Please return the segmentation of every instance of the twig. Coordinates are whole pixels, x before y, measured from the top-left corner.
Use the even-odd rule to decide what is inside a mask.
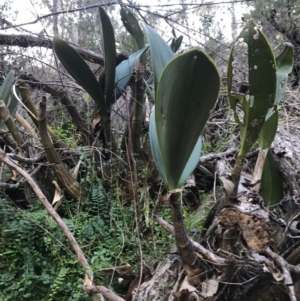
[[[234,155],[237,151],[237,149],[235,148],[231,148],[223,152],[216,154],[210,154],[203,156],[200,157],[199,162],[200,163],[204,163],[208,161],[217,160],[221,159],[228,156]]]
[[[11,28],[15,28],[27,25],[35,24],[36,23],[43,19],[57,15],[75,12],[82,11],[99,7],[100,6],[108,6],[124,4],[128,7],[135,9],[141,9],[142,7],[149,8],[150,6],[149,4],[145,5],[133,5],[122,3],[122,1],[114,1],[103,4],[96,4],[88,6],[73,9],[65,10],[47,14],[39,17],[34,20],[30,22],[23,23],[14,25],[12,24],[3,28],[0,29],[2,30],[6,30]],[[242,2],[249,2],[249,0],[232,0],[234,1],[230,1],[212,2],[214,1],[204,3],[200,5],[198,4],[191,4],[189,5],[202,6],[208,6],[228,4]],[[174,3],[176,4],[168,4],[152,5],[153,7],[174,6],[181,5],[178,3]],[[148,14],[151,13],[149,10],[145,10]]]
[[[7,156],[12,159],[22,163],[31,164],[40,162],[45,160],[46,158],[45,154],[43,154],[37,157],[31,158],[25,158],[12,153],[8,153]]]

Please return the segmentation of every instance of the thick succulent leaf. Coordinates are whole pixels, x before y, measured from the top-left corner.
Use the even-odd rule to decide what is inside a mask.
[[[108,111],[106,105],[104,96],[100,86],[98,82],[89,67],[75,50],[65,42],[62,39],[54,38],[53,42],[54,50],[57,56],[64,67],[73,78],[77,81],[79,85],[83,87],[86,91],[94,100],[100,108],[102,116],[105,119],[109,118]]]
[[[122,8],[120,12],[121,16],[121,21],[122,19],[123,24],[127,30],[135,39],[137,43],[138,49],[140,49],[144,47],[145,45],[145,40],[144,35],[140,27],[137,19],[133,13],[129,10],[124,8]]]
[[[201,51],[195,49],[178,56],[168,63],[162,73],[156,97],[155,114],[155,118],[158,142],[166,173],[168,186],[169,190],[177,188],[182,181],[182,175],[184,171],[202,131],[209,117],[211,111],[214,107],[219,93],[220,85],[220,78],[216,67],[206,54]]]
[[[273,141],[277,131],[278,121],[278,111],[276,106],[274,106],[274,108],[269,109],[269,110],[266,116],[264,125],[263,126],[259,135],[259,139],[258,140],[259,144],[262,149],[265,149],[270,147]]]
[[[200,155],[201,155],[202,145],[202,139],[200,136],[197,142],[185,167],[180,178],[179,182],[177,186],[180,187],[184,184],[185,181],[188,177],[193,171],[196,167],[199,161]]]
[[[5,78],[0,88],[0,99],[3,100],[6,105],[8,104],[9,98],[11,94],[13,81],[14,79],[14,73],[16,73],[12,70],[10,70],[10,71]]]
[[[271,152],[269,149],[266,159],[262,176],[262,181],[261,185],[262,195],[265,205],[269,206],[273,206],[277,204],[282,200],[283,196],[283,185],[280,174],[273,157]]]
[[[293,45],[289,43],[285,43],[285,48],[281,54],[277,57],[276,56],[277,77],[277,88],[276,93],[275,104],[279,104],[280,101],[285,90],[287,82],[288,74],[292,71],[294,59],[294,52]]]
[[[105,72],[105,87],[106,103],[107,107],[111,107],[110,106],[112,99],[114,88],[115,80],[116,58],[116,52],[114,32],[112,25],[108,16],[101,6],[100,8],[99,6],[100,18],[102,26],[102,37],[104,54]]]
[[[136,65],[139,60],[141,55],[148,49],[148,46],[145,46],[145,47],[141,49],[134,53],[134,54],[130,55],[128,59],[123,61],[117,66],[116,71],[115,85],[116,87],[114,100],[118,99],[124,91],[128,85],[132,76],[132,74]]]
[[[157,169],[159,172],[165,183],[167,184],[167,181],[166,174],[165,170],[160,151],[158,144],[156,128],[155,121],[155,106],[153,106],[152,111],[150,115],[149,126],[149,134],[151,149],[152,153]]]
[[[155,94],[157,94],[159,79],[164,68],[169,61],[173,58],[174,58],[174,54],[171,48],[155,30],[149,26],[145,24],[144,23],[144,28],[147,36],[150,48],[151,58],[153,66],[154,78],[155,90]]]
[[[141,49],[145,47],[145,39],[143,31],[141,29],[138,21],[134,14],[129,10],[124,8],[122,8],[120,13],[121,15],[121,19],[124,25],[127,30],[132,36],[135,39],[138,49]],[[144,55],[140,59],[142,66],[146,67],[146,56]]]
[[[265,121],[265,117],[268,111],[274,104],[276,92],[276,84],[277,80],[276,71],[276,65],[274,56],[270,46],[265,36],[252,21],[249,21],[239,36],[239,42],[241,38],[248,46],[248,64],[249,68],[248,72],[249,82],[249,96],[245,97],[241,97],[241,95],[232,93],[232,86],[234,55],[233,48],[230,54],[227,76],[228,80],[228,87],[227,87],[230,106],[235,110],[235,119],[239,124],[241,132],[241,147],[240,154],[244,157],[257,140],[262,127]],[[244,120],[240,122],[238,121],[237,110],[237,102],[241,105],[244,112]]]

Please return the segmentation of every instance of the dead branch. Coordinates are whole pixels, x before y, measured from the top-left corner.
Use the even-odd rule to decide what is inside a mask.
[[[45,37],[37,37],[30,35],[16,35],[0,34],[0,45],[15,46],[17,46],[22,48],[37,47],[42,47],[50,49],[53,49],[53,45],[52,40]],[[81,56],[84,60],[97,64],[104,66],[104,61],[102,56],[96,53],[86,49],[76,46],[72,45],[72,46]]]

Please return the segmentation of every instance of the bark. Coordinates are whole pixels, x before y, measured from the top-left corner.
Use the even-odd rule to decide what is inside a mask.
[[[300,163],[300,139],[299,141],[300,134],[300,130],[296,124],[287,123],[279,125],[278,130],[272,145],[272,149],[274,157],[279,169],[282,174],[284,182],[288,183],[289,191],[289,197],[298,200],[300,197],[300,185],[299,187],[300,179],[299,169]],[[298,209],[300,207],[297,205]]]

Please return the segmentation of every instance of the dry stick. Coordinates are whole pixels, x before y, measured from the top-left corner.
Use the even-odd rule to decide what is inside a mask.
[[[40,110],[38,115],[39,117],[38,124],[41,141],[45,151],[48,160],[52,166],[52,168],[59,182],[66,190],[69,195],[78,201],[81,195],[82,198],[86,197],[85,191],[81,191],[81,186],[76,180],[69,172],[66,167],[62,162],[59,155],[54,147],[51,139],[47,129],[46,118],[46,97],[42,96],[40,103]]]
[[[8,108],[2,99],[0,99],[0,114],[8,129],[11,134],[19,147],[26,151],[26,144],[24,139],[19,132],[11,115]]]
[[[69,241],[75,252],[77,256],[78,261],[83,267],[85,271],[85,280],[83,288],[86,292],[93,293],[101,293],[105,297],[112,301],[125,301],[124,299],[118,296],[111,291],[107,288],[103,286],[96,286],[92,285],[93,279],[93,272],[85,256],[73,235],[60,217],[50,204],[45,196],[29,174],[21,168],[14,163],[6,154],[1,148],[0,151],[0,162],[4,163],[11,169],[17,172],[26,179],[26,180],[36,194],[47,211],[50,215],[55,221],[61,229]]]
[[[250,184],[254,185],[252,190],[258,192],[260,188],[261,184],[261,180],[264,167],[264,166],[269,149],[270,148],[265,148],[267,149],[260,149],[256,162],[254,171],[253,176],[252,183]]]
[[[24,127],[33,137],[37,137],[37,135],[35,131],[28,121],[24,118],[23,118],[17,111],[15,115],[16,121],[18,121],[23,127],[24,125]]]

